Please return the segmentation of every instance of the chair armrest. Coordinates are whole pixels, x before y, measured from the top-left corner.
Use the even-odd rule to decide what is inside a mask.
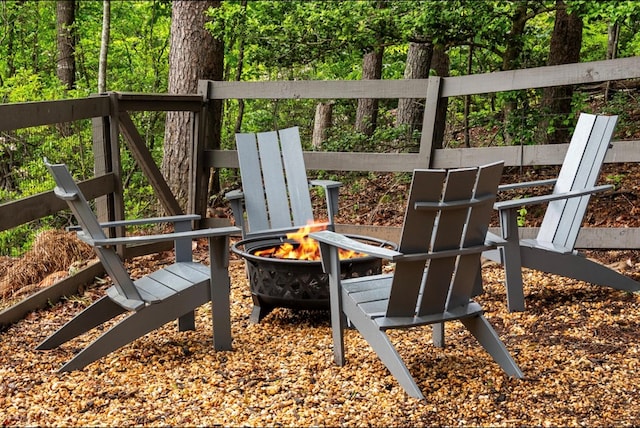
[[[182,232],[162,234],[138,236],[132,236],[116,238],[95,239],[91,239],[81,232],[78,233],[79,238],[85,242],[93,246],[107,246],[127,244],[144,244],[182,239],[195,239],[211,237],[231,235],[240,232],[240,229],[234,226],[213,228]]]
[[[403,254],[397,251],[361,242],[338,233],[326,230],[310,233],[309,237],[323,243],[331,245],[336,247],[361,253],[376,257],[382,258],[393,261],[399,257],[403,256]]]
[[[485,240],[485,245],[487,245],[493,247],[500,246],[504,246],[507,242],[505,239],[491,232],[487,232]]]
[[[604,185],[591,188],[561,193],[538,196],[513,200],[496,202],[494,205],[494,209],[499,210],[505,210],[524,206],[535,205],[556,200],[566,199],[583,196],[595,193],[606,191],[612,189],[613,185]]]
[[[507,190],[520,189],[532,187],[545,186],[554,185],[558,180],[554,178],[555,179],[538,180],[527,182],[525,182],[506,184],[498,186],[498,191],[503,191]]]
[[[338,188],[342,186],[342,183],[337,181],[331,180],[327,180],[313,179],[308,181],[311,186],[317,186],[322,187],[326,189],[334,188]]]
[[[331,225],[335,224],[334,218],[337,214],[339,209],[339,189],[342,185],[342,183],[337,181],[329,180],[309,180],[309,186],[315,186],[322,187],[325,193],[328,217],[329,217],[329,222]]]
[[[227,192],[224,197],[228,200],[244,199],[244,193],[241,189],[238,189]]]
[[[136,219],[118,221],[104,222],[99,224],[103,228],[125,226],[165,223],[177,223],[187,221],[194,221],[199,220],[202,216],[195,214],[188,214],[186,215],[171,216],[163,217],[159,217]],[[76,225],[65,228],[69,231],[80,231],[82,226]]]

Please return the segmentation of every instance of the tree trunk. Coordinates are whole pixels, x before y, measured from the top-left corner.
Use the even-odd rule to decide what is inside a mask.
[[[110,0],[103,0],[103,18],[99,61],[98,80],[98,93],[105,93],[107,89],[107,82],[106,77],[108,52],[110,33]]]
[[[75,88],[75,73],[76,69],[75,54],[75,47],[76,43],[74,24],[75,26],[75,0],[58,0],[56,4],[57,49],[58,53],[56,68],[56,73],[58,78],[67,90]]]
[[[407,55],[404,74],[404,79],[425,79],[429,77],[429,72],[433,55],[433,44],[430,42],[410,42]],[[399,99],[398,104],[396,126],[407,126],[407,140],[410,140],[413,131],[421,129],[424,111],[424,99]]]
[[[317,104],[316,108],[312,140],[312,146],[315,150],[319,150],[326,138],[326,132],[331,127],[333,102],[324,102],[326,103],[321,102]]]
[[[371,136],[376,128],[379,99],[359,99],[356,114],[356,121],[355,126],[356,130],[366,135]],[[383,47],[380,46],[372,51],[365,54],[363,58],[363,65],[362,80],[380,80],[382,69]]]
[[[522,38],[527,20],[527,2],[520,2],[516,4],[516,9],[512,17],[511,28],[506,38],[506,47],[503,55],[502,70],[506,71],[518,68],[517,60],[522,50]],[[509,131],[509,123],[517,118],[512,117],[517,108],[517,100],[507,100],[504,105],[503,109],[504,119],[504,141],[506,145],[512,144],[513,138]]]
[[[172,6],[172,16],[169,61],[169,94],[196,94],[198,79],[223,80],[223,45],[205,29],[206,16],[205,11],[211,7],[219,7],[220,1],[206,0],[208,1],[173,1]],[[181,206],[186,207],[190,200],[189,189],[190,166],[192,157],[193,119],[191,114],[186,112],[168,112],[166,121],[164,145],[164,155],[161,169],[167,182]],[[211,137],[213,148],[220,148],[220,134],[221,102],[213,102],[209,107],[209,117],[205,118],[208,127],[207,132]]]
[[[575,63],[579,62],[579,56],[582,40],[582,33],[583,23],[581,18],[576,12],[568,14],[566,5],[563,0],[557,0],[555,23],[550,43],[548,66]],[[541,104],[542,110],[546,115],[539,125],[539,134],[545,143],[567,143],[570,139],[569,129],[565,124],[571,113],[572,107],[573,85],[544,88]]]
[[[448,98],[439,98],[436,112],[435,125],[432,149],[439,149],[443,148],[443,144],[446,127],[446,120],[448,105]],[[434,46],[432,62],[432,67],[434,70],[436,75],[442,77],[449,77],[450,61],[445,46],[438,44]]]

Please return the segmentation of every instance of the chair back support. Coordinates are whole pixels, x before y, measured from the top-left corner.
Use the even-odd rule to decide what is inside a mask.
[[[405,257],[397,261],[386,313],[386,317],[409,317],[443,313],[451,308],[469,303],[473,290],[473,284],[480,268],[479,258],[482,251],[487,249],[484,242],[503,167],[503,161],[481,167],[450,170],[415,170],[405,216],[399,250]],[[425,258],[417,255],[428,253],[428,268],[425,275]]]
[[[55,195],[65,200],[80,225],[85,236],[90,239],[104,239],[106,236],[90,206],[67,168],[65,164],[50,164],[45,160],[45,164],[56,182]],[[94,246],[95,251],[107,273],[112,279],[115,289],[128,300],[135,301],[143,301],[134,285],[120,258],[113,248]]]
[[[579,118],[555,186],[553,193],[558,193],[593,188],[597,180],[617,122],[617,116],[606,116],[587,114],[581,114]],[[591,194],[578,197],[551,201],[548,206],[537,237],[538,241],[551,242],[556,245],[567,248],[574,248],[579,233]]]
[[[258,133],[246,133],[236,134],[236,144],[246,207],[247,219],[251,233],[273,229],[301,227],[314,220],[304,160],[297,126],[283,130]]]

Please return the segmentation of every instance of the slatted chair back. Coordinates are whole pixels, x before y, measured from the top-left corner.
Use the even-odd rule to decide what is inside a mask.
[[[56,185],[54,192],[58,197],[66,201],[86,236],[91,239],[97,240],[107,238],[90,206],[67,168],[65,164],[51,164],[45,161],[47,167],[54,178]],[[133,308],[139,308],[145,304],[136,288],[121,260],[113,247],[94,246],[95,251],[105,270],[112,280],[115,288],[122,297],[120,301]]]
[[[599,176],[602,165],[616,126],[618,116],[606,116],[587,114],[581,114],[579,118],[563,164],[558,176],[553,192],[554,194],[593,188]],[[537,241],[548,242],[560,247],[573,249],[586,211],[591,193],[580,197],[551,201],[548,206],[537,237]]]
[[[244,133],[236,134],[236,142],[243,189],[245,196],[245,207],[250,230],[252,234],[260,231],[302,227],[313,221],[313,213],[306,171],[298,128],[294,127],[277,131],[255,133]]]
[[[479,259],[481,252],[486,249],[484,242],[504,163],[499,162],[478,168],[469,168],[446,171],[442,170],[419,170],[415,172],[405,217],[403,229],[398,251],[405,256],[397,261],[387,307],[385,311],[385,318],[400,317],[404,318],[421,317],[447,312],[457,307],[469,304],[478,270],[480,266]],[[429,254],[428,268],[425,274],[425,259],[419,255]]]

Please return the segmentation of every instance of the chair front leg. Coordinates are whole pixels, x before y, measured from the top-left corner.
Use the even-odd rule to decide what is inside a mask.
[[[520,251],[520,247],[519,230],[517,220],[517,212],[515,208],[499,210],[500,225],[502,237],[506,242],[500,249],[505,271],[505,282],[508,307],[509,311],[524,311],[525,309],[522,275],[522,263]]]

